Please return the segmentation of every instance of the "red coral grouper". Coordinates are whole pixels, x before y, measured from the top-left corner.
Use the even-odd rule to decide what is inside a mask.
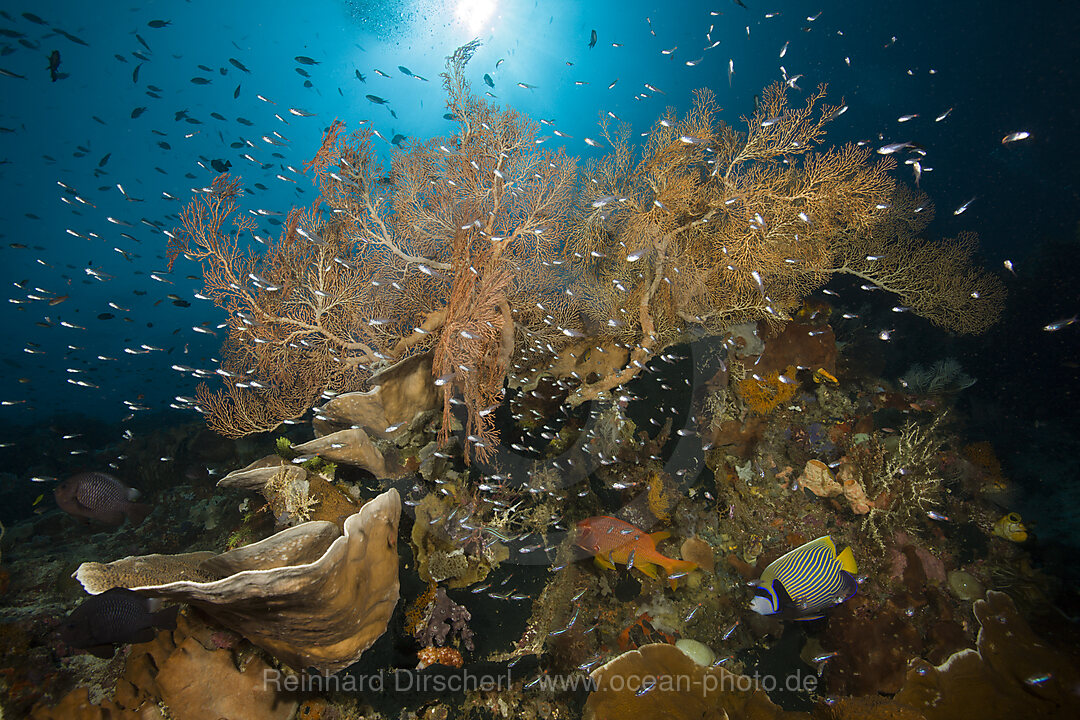
[[[599,516],[586,519],[577,524],[578,534],[576,545],[594,554],[596,562],[601,566],[610,569],[615,569],[615,564],[622,564],[636,568],[652,579],[657,579],[655,565],[663,568],[674,590],[677,578],[698,567],[695,563],[666,557],[656,549],[656,543],[668,537],[671,533],[663,532],[648,534],[633,525],[613,517]]]

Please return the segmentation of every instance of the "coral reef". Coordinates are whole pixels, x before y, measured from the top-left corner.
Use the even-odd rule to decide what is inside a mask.
[[[908,671],[905,683],[893,700],[917,710],[928,720],[990,720],[1020,717],[1073,718],[1080,714],[1080,671],[1074,660],[1035,635],[1017,611],[1011,599],[1003,593],[990,591],[985,598],[974,603],[973,609],[980,626],[976,648],[958,651],[936,667],[921,660]]]
[[[789,401],[795,396],[796,388],[792,378],[795,373],[795,366],[789,366],[782,371],[773,371],[762,376],[755,373],[750,375],[735,383],[735,388],[738,395],[745,404],[749,411],[757,415],[766,415]]]
[[[743,678],[717,666],[705,669],[674,645],[659,643],[646,645],[618,656],[590,673],[590,678],[596,685],[586,701],[584,712],[585,720],[615,720],[628,717],[669,718],[673,720],[697,720],[701,718],[729,718],[733,720],[809,720],[805,713],[785,712],[775,705],[761,689],[757,689],[751,678]]]
[[[218,487],[237,488],[256,491],[263,495],[278,525],[295,525],[312,520],[329,521],[343,527],[344,521],[359,509],[352,497],[332,482],[333,466],[323,466],[322,471],[308,470],[303,466],[287,464],[277,455],[271,455],[256,461],[243,469],[231,472],[218,482]],[[302,446],[291,446],[294,450]]]
[[[834,476],[831,470],[822,462],[818,460],[809,460],[796,482],[797,486],[808,490],[820,497],[831,497],[842,495],[848,500],[854,513],[860,515],[864,515],[870,512],[874,504],[867,498],[864,487],[857,482],[850,472],[844,472],[848,466],[841,466],[842,475],[838,478]]]
[[[222,449],[204,436],[189,442],[202,467],[199,485],[181,487],[161,474],[158,528],[121,528],[114,539],[64,545],[70,557],[127,557],[108,564],[83,563],[74,575],[89,593],[120,586],[189,605],[180,628],[104,663],[52,645],[56,619],[77,599],[70,562],[39,551],[71,528],[53,513],[23,524],[13,542],[38,552],[11,564],[13,587],[45,599],[3,612],[0,698],[18,713],[46,693],[39,717],[192,717],[192,706],[221,717],[289,715],[297,699],[253,689],[254,675],[279,666],[333,673],[359,661],[356,675],[410,665],[413,649],[426,674],[506,663],[513,687],[450,698],[408,694],[388,717],[576,717],[603,718],[944,718],[988,682],[1003,700],[994,713],[1067,715],[1076,679],[1072,664],[1035,639],[1013,606],[986,587],[1007,588],[1024,610],[1051,607],[1052,585],[1038,569],[1037,543],[1025,542],[989,494],[1006,481],[989,445],[961,446],[959,423],[944,421],[963,373],[947,362],[905,375],[901,392],[867,369],[866,330],[843,325],[841,309],[810,295],[837,273],[896,295],[904,306],[956,332],[980,332],[995,320],[1003,295],[1000,281],[974,263],[972,237],[935,244],[918,238],[931,214],[927,201],[892,181],[893,161],[861,145],[824,146],[825,130],[840,112],[818,87],[793,104],[784,85],[770,86],[740,130],[723,123],[713,95],[700,91],[687,114],[664,113],[634,148],[628,130],[605,124],[599,136],[610,149],[588,164],[542,148],[539,125],[473,94],[464,76],[475,42],[451,56],[443,80],[456,130],[448,137],[406,143],[383,165],[368,127],[351,134],[335,121],[310,164],[320,198],[291,212],[263,253],[247,251],[239,181],[224,174],[188,205],[168,252],[202,263],[206,292],[227,314],[221,391],[200,388],[196,403],[212,429],[233,439],[282,426],[279,437],[254,437]],[[824,534],[852,547],[859,564],[858,593],[814,625],[752,613],[750,583],[787,550]],[[801,670],[816,687],[770,698],[749,676],[781,666]],[[331,695],[304,699],[300,717],[362,717],[356,703]],[[590,695],[544,691],[544,680],[587,673],[596,686]],[[165,451],[142,438],[139,467],[158,474]],[[252,698],[248,708],[227,707],[212,697],[218,677],[222,694]],[[411,539],[412,557],[399,558],[396,543],[402,531]],[[978,650],[956,653],[973,642],[972,607],[980,624]],[[677,583],[647,573],[669,562]],[[579,545],[582,526],[595,526],[594,543]],[[638,529],[650,543],[617,543]],[[311,408],[313,437],[296,420]],[[387,656],[369,650],[386,633]],[[414,517],[399,529],[402,503]],[[409,609],[395,616],[400,591]],[[194,627],[203,612],[215,625]]]
[[[837,480],[844,488],[844,495],[854,497],[853,506],[864,510],[863,528],[881,549],[886,545],[886,527],[920,533],[928,519],[947,517],[941,512],[944,494],[938,456],[943,441],[939,428],[945,416],[942,412],[925,425],[909,421],[901,430],[898,437],[882,438],[877,434],[849,447],[846,455],[840,459]]]
[[[234,652],[215,644],[213,630],[188,614],[183,614],[176,630],[160,632],[152,641],[134,646],[124,662],[123,672],[116,682],[113,698],[99,703],[91,702],[88,687],[76,688],[51,706],[39,703],[29,715],[34,720],[166,720],[201,720],[208,717],[219,717],[240,720],[290,720],[298,708],[295,696],[266,679],[266,673],[274,671],[259,656],[238,657]]]
[[[824,103],[825,87],[810,92],[802,106],[791,106],[783,83],[767,87],[742,133],[720,121],[714,96],[701,89],[685,117],[669,112],[653,125],[640,152],[631,148],[629,131],[604,125],[601,135],[611,151],[584,168],[561,152],[540,148],[535,124],[510,109],[500,109],[472,94],[464,72],[479,43],[462,46],[448,60],[442,83],[459,130],[450,137],[412,143],[394,154],[388,171],[377,159],[368,127],[349,135],[335,123],[311,165],[321,195],[314,207],[290,212],[281,235],[261,256],[240,251],[240,237],[253,227],[250,217],[237,213],[240,182],[222,174],[181,213],[183,228],[169,240],[169,267],[181,254],[202,264],[207,295],[227,311],[228,338],[223,349],[226,388],[215,393],[200,387],[196,402],[214,429],[233,437],[269,429],[304,412],[323,394],[364,390],[381,367],[429,351],[443,403],[442,441],[451,433],[451,400],[460,397],[467,413],[465,457],[489,458],[498,436],[490,409],[501,402],[504,381],[533,376],[545,367],[575,374],[565,362],[572,349],[620,344],[629,352],[624,366],[591,376],[579,375],[566,401],[571,407],[600,397],[636,376],[647,361],[672,343],[754,321],[781,324],[833,274],[847,274],[899,296],[901,303],[938,324],[962,332],[981,332],[996,320],[1004,295],[1002,283],[973,263],[974,238],[932,243],[917,238],[932,214],[928,203],[891,180],[892,158],[873,159],[867,146],[822,147],[827,126],[841,109]]]
[[[945,358],[930,365],[915,364],[899,379],[900,383],[908,392],[918,394],[932,394],[950,392],[954,392],[965,389],[975,383],[975,379],[965,373],[957,360],[953,358]]]
[[[466,649],[474,650],[473,633],[467,623],[472,619],[469,611],[449,598],[445,590],[439,587],[427,608],[426,614],[413,635],[425,647],[446,645],[451,634],[456,634]]]
[[[418,669],[422,669],[433,664],[441,664],[449,667],[460,668],[463,666],[464,662],[462,655],[457,649],[449,647],[424,647],[418,653]]]
[[[482,532],[463,527],[468,521],[467,517],[455,513],[454,503],[443,499],[434,494],[428,494],[414,508],[416,515],[411,534],[411,542],[417,562],[417,570],[423,582],[446,582],[450,588],[460,588],[482,581],[499,562],[507,557],[506,548],[496,541],[483,536]]]
[[[146,595],[189,603],[297,670],[313,666],[324,672],[335,672],[353,663],[385,630],[398,599],[397,530],[401,504],[396,490],[391,489],[369,502],[345,521],[343,533],[335,524],[319,520],[289,528],[259,542],[219,555],[206,552],[169,556],[155,555],[125,558],[108,564],[83,563],[74,575],[88,592],[96,594],[113,587],[126,587]]]

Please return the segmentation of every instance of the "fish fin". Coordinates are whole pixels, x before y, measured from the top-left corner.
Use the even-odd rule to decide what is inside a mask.
[[[127,488],[127,501],[135,501],[139,499],[141,495],[140,491],[135,488]]]
[[[777,579],[773,579],[770,584],[774,595],[777,599],[777,607],[781,609],[793,606],[794,602],[784,587],[781,581]]]
[[[180,605],[174,605],[165,609],[152,613],[152,622],[154,627],[165,630],[176,630],[178,613],[180,609]]]
[[[669,579],[669,584],[673,590],[676,588],[678,577],[697,569],[697,564],[690,561],[669,559],[662,564]],[[673,575],[678,576],[673,578]]]
[[[124,511],[129,521],[133,525],[139,525],[153,509],[151,505],[142,503],[128,503]]]
[[[825,536],[822,536],[797,548],[796,551],[814,547],[823,547],[831,549],[831,553],[834,558],[837,555],[835,545],[830,535]]]
[[[614,564],[609,560],[601,555],[597,555],[594,557],[594,561],[599,567],[610,570],[615,570],[616,568]]]
[[[837,559],[840,563],[841,569],[855,576],[858,572],[857,564],[850,546],[849,546],[837,556]]]
[[[649,536],[653,541],[654,543],[658,543],[670,537],[671,533],[667,531],[660,531],[653,533],[649,534]]]
[[[110,525],[117,526],[123,523],[125,512],[119,511],[114,511],[112,512],[96,512],[92,517],[105,524]]]
[[[635,562],[634,567],[641,571],[645,575],[653,579],[658,579],[655,567],[652,563],[644,561]]]
[[[136,644],[147,643],[153,640],[157,635],[155,628],[149,626],[141,629],[131,634],[129,641],[132,644]]]
[[[103,659],[110,659],[114,657],[116,648],[110,644],[105,644],[82,648],[96,657]]]

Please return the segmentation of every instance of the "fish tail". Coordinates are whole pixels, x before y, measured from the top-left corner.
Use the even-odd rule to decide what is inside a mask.
[[[163,610],[160,610],[152,614],[152,622],[155,627],[166,630],[175,630],[177,626],[177,619],[180,605],[174,605]]]
[[[851,547],[849,546],[837,556],[837,558],[843,570],[855,576],[858,572],[857,564],[854,557]]]
[[[671,578],[672,575],[681,576],[698,568],[697,564],[689,561],[666,558],[665,562],[661,563],[664,568],[666,575],[669,576],[669,584],[674,590],[677,583],[677,578]]]
[[[136,525],[141,524],[146,517],[153,509],[151,505],[143,503],[133,503],[129,502],[124,511],[125,514],[132,525]]]

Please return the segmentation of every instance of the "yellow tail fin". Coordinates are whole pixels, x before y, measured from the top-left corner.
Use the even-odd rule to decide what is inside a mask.
[[[677,578],[671,578],[670,576],[675,575],[681,576],[698,568],[697,564],[689,561],[682,560],[666,559],[663,565],[666,574],[669,578],[669,583],[673,590],[676,588]]]
[[[858,572],[857,565],[851,547],[848,547],[836,557],[840,563],[842,569],[855,576]]]

